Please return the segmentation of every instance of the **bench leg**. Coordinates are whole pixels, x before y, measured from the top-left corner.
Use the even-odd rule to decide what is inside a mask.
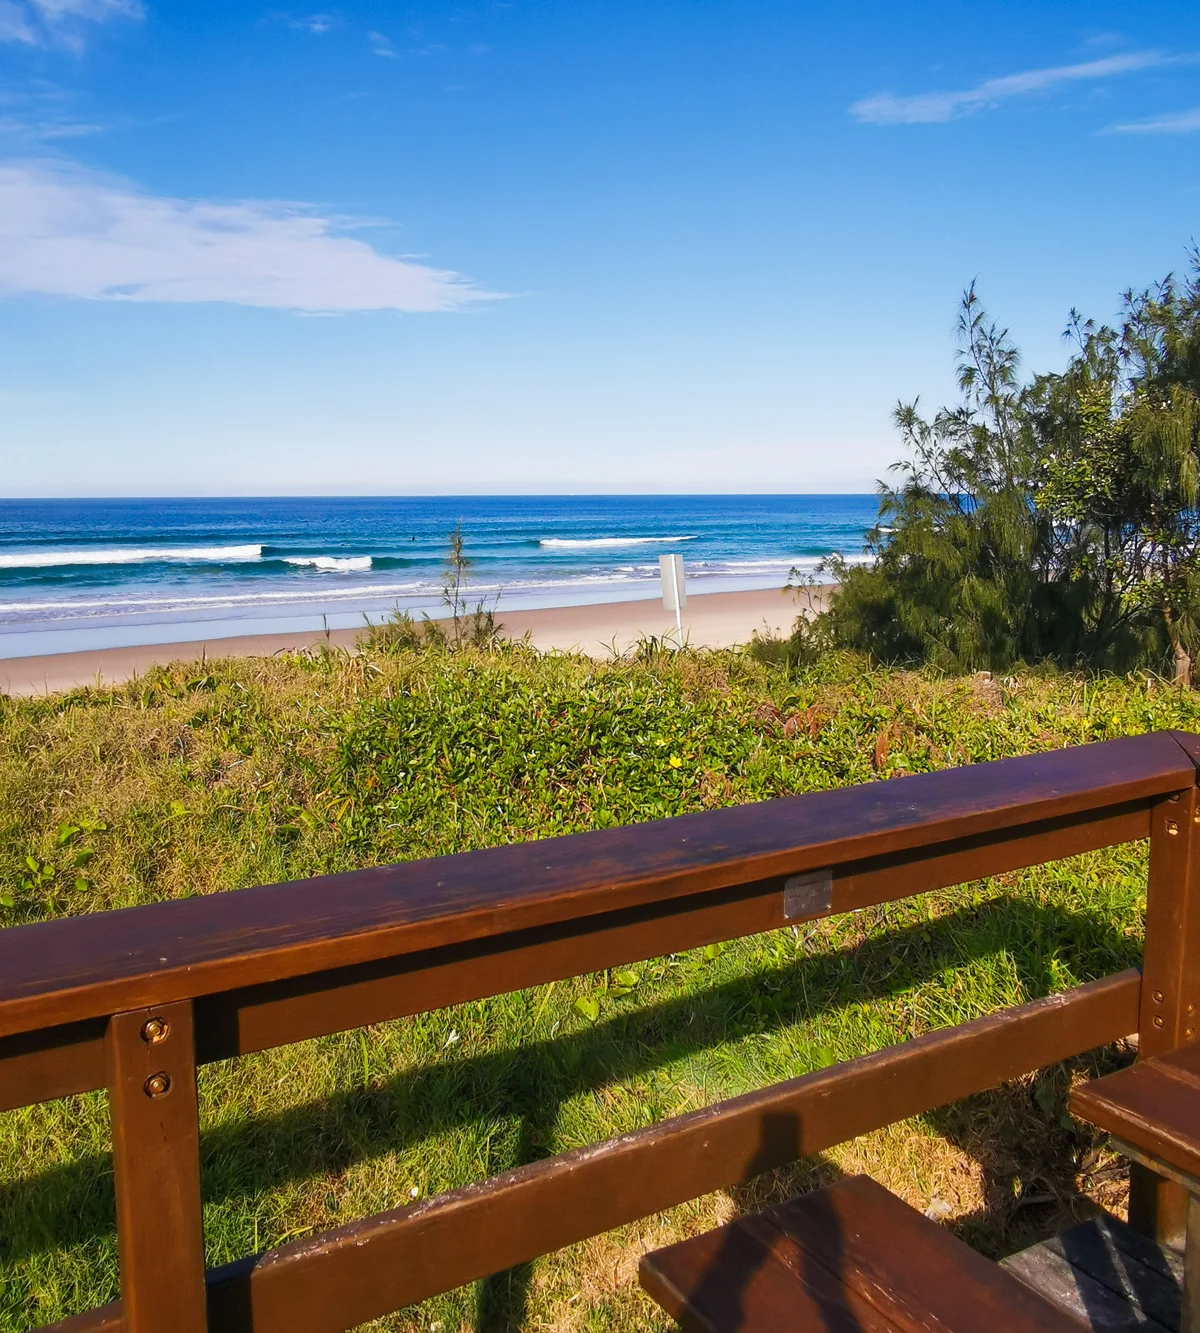
[[[1180,1333],[1200,1333],[1200,1198],[1190,1194],[1188,1204],[1188,1214],[1181,1309]]]
[[[206,1333],[205,1278],[199,1174],[196,1078],[191,1001],[185,1001],[114,1015],[109,1022],[107,1045],[123,1327],[124,1333]]]
[[[1183,1244],[1188,1222],[1188,1193],[1180,1184],[1164,1178],[1143,1163],[1133,1160],[1131,1164],[1128,1222],[1130,1226],[1162,1245],[1179,1246]]]

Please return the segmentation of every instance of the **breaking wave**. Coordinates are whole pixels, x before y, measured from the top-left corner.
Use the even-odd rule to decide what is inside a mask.
[[[67,566],[128,564],[154,562],[239,562],[259,559],[262,553],[262,544],[214,547],[133,548],[90,548],[12,553],[0,553],[0,569],[28,569]]]
[[[350,557],[336,557],[323,555],[314,557],[289,556],[283,558],[285,563],[292,566],[309,567],[328,572],[358,572],[369,571],[372,567],[372,556]]]
[[[609,549],[652,544],[685,542],[697,540],[697,535],[680,535],[678,536],[654,536],[616,537],[585,539],[567,539],[555,538],[539,539],[538,546],[545,548],[572,549]]]

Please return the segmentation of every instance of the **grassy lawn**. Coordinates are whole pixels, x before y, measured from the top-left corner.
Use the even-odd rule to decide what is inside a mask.
[[[846,656],[793,672],[734,653],[692,653],[605,664],[508,647],[492,653],[417,651],[230,661],[156,672],[129,686],[29,701],[0,698],[0,925],[226,889],[846,785],[1164,727],[1200,730],[1200,699],[1148,678],[1098,680],[1030,672],[1004,682],[877,670]],[[1140,957],[1146,851],[1139,844],[924,896],[900,904],[263,1053],[200,1071],[206,1240],[210,1265],[434,1192],[1131,965]],[[640,1251],[712,1225],[740,1208],[848,1171],[865,1170],[990,1253],[1008,1252],[1100,1202],[1121,1209],[1122,1175],[1101,1142],[1063,1113],[1069,1080],[1125,1056],[1115,1049],[880,1132],[738,1190],[709,1197],[377,1322],[381,1330],[655,1330],[666,1326],[635,1286]],[[105,1101],[98,1093],[0,1115],[0,1328],[28,1329],[116,1296],[116,1255]]]

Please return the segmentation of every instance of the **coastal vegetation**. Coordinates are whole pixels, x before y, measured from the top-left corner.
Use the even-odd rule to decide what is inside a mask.
[[[418,631],[378,636],[356,656],[328,651],[160,668],[124,686],[32,699],[0,698],[0,924],[4,926],[708,809],[1167,727],[1200,730],[1200,696],[1146,673],[1098,677],[1045,668],[996,677],[870,666],[862,655],[829,649],[808,663],[760,661],[750,653],[643,650],[622,661],[539,655],[519,644],[438,641]],[[810,1069],[1126,967],[1140,957],[1146,850],[1133,844],[798,928],[660,959],[206,1067],[200,1077],[206,1244],[213,1264]],[[714,1195],[377,1323],[388,1330],[665,1328],[633,1281],[639,1250],[708,1227],[740,1207],[863,1168],[991,1254],[1009,1251],[1097,1201],[1120,1208],[1121,1169],[1097,1135],[1064,1114],[1069,1082],[1124,1056],[1113,1049],[868,1137],[730,1194]],[[0,1115],[0,1327],[28,1329],[115,1296],[116,1258],[105,1098],[97,1093]]]
[[[1121,671],[1139,667],[1169,671],[1180,683],[1191,683],[1200,629],[1200,256],[1192,254],[1189,274],[1125,296],[1120,320],[1101,326],[1072,311],[1066,333],[1074,350],[1064,371],[1024,376],[1009,333],[989,319],[973,286],[964,294],[958,324],[958,403],[925,417],[916,402],[898,405],[894,417],[906,450],[894,484],[881,484],[878,522],[868,538],[873,564],[855,567],[833,561],[842,590],[819,629],[799,625],[795,652],[828,642],[861,649],[887,662],[928,662],[948,670],[1010,668],[1014,663],[1047,661]]]

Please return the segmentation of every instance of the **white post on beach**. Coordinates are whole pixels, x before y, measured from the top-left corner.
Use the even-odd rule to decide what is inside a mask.
[[[664,609],[675,612],[679,647],[683,647],[682,630],[682,610],[686,603],[686,589],[682,555],[673,554],[659,556],[660,574],[662,583]]]

